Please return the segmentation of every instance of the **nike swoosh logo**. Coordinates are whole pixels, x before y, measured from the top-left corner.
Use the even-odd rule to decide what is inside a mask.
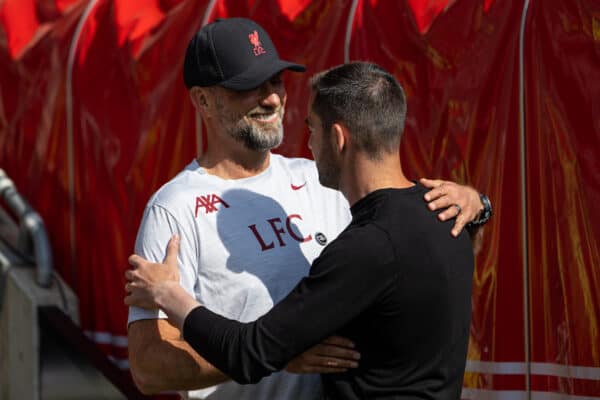
[[[293,190],[298,190],[302,188],[306,185],[306,182],[301,185],[295,186],[297,185],[291,184],[292,191]]]

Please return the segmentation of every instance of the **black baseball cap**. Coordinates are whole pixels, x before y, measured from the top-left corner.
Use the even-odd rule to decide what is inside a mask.
[[[243,18],[229,18],[227,19],[218,19],[214,22],[204,26],[191,40],[186,51],[183,74],[185,85],[190,88],[194,86],[211,86],[216,85],[235,90],[249,90],[258,87],[272,76],[285,69],[300,72],[305,71],[305,66],[281,60],[275,47],[266,31],[259,25],[251,20]]]

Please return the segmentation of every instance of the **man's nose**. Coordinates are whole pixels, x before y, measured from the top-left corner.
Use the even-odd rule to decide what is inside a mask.
[[[260,92],[260,104],[264,106],[272,107],[276,108],[281,106],[282,104],[281,94],[280,91],[276,90],[275,86],[268,82],[266,82],[259,88]]]
[[[265,95],[261,97],[260,104],[267,107],[277,108],[281,106],[282,102],[279,94],[273,91],[269,92],[271,93],[266,93]]]

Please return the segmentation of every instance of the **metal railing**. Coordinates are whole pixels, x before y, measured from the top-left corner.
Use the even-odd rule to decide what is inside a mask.
[[[0,167],[0,197],[5,204],[18,220],[19,230],[19,236],[18,251],[34,260],[36,268],[36,281],[39,286],[46,288],[50,287],[53,279],[53,266],[52,253],[47,233],[43,222],[40,216],[26,201],[19,193],[13,182]]]

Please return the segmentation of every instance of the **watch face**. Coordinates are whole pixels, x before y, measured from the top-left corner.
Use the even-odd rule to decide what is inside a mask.
[[[491,216],[492,212],[492,210],[491,203],[489,199],[486,195],[482,195],[482,201],[484,205],[484,211],[488,218]]]

